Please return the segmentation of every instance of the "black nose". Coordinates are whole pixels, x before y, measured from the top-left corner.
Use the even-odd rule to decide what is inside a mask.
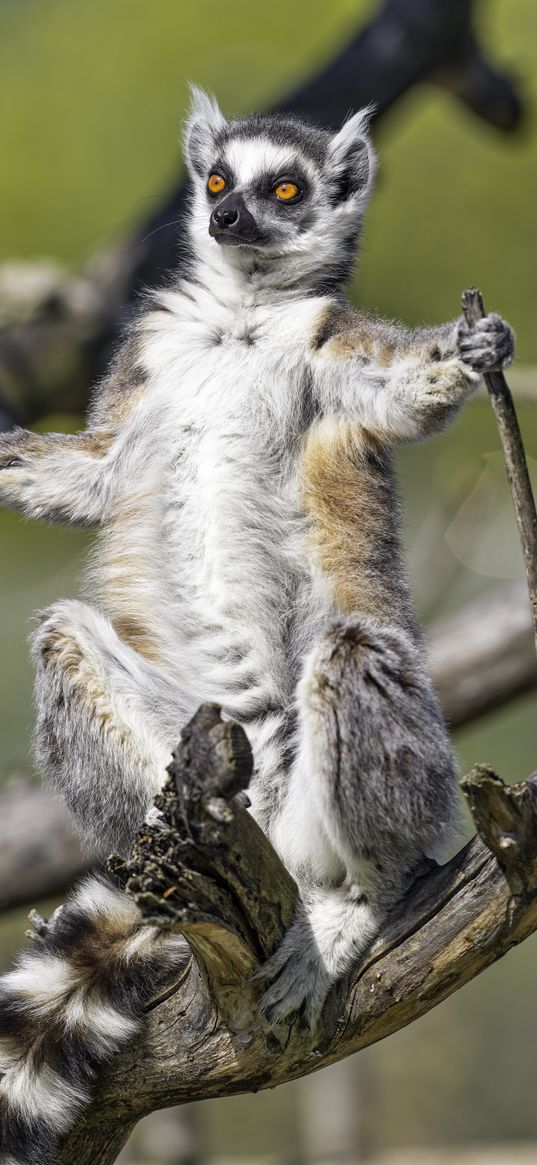
[[[222,244],[243,244],[254,243],[260,239],[260,231],[252,215],[246,206],[241,193],[233,191],[212,211],[209,224],[209,234]]]
[[[238,220],[239,216],[239,212],[237,208],[229,207],[228,208],[222,207],[213,212],[213,218],[218,227],[225,229],[234,225]]]

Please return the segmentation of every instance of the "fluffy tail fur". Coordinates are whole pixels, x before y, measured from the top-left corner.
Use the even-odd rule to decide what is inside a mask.
[[[55,1165],[57,1140],[70,1129],[79,1110],[88,1104],[92,1082],[98,1067],[134,1036],[142,1021],[146,1004],[186,961],[189,953],[184,939],[144,924],[136,904],[103,878],[91,877],[80,884],[68,904],[60,908],[48,923],[37,921],[38,946],[22,955],[15,969],[0,978],[0,1165]]]

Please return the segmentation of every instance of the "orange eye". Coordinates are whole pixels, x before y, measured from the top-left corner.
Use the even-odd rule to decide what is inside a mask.
[[[215,172],[210,175],[207,183],[209,191],[214,194],[218,194],[224,190],[226,186],[226,181],[221,175]]]
[[[299,187],[294,183],[290,181],[281,181],[273,188],[273,192],[278,199],[279,200],[288,202],[294,200],[299,195],[300,191]]]

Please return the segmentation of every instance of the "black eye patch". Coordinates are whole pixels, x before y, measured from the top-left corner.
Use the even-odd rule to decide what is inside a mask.
[[[277,172],[271,171],[259,176],[251,185],[252,192],[258,197],[269,200],[276,204],[285,205],[291,205],[301,202],[308,193],[308,184],[303,173],[295,167],[290,166]]]
[[[223,163],[219,161],[214,163],[209,169],[206,175],[206,191],[210,201],[212,202],[228,193],[233,189],[234,183],[233,176],[229,168]],[[211,189],[210,179],[214,175],[218,176],[223,179],[224,185],[220,190]]]

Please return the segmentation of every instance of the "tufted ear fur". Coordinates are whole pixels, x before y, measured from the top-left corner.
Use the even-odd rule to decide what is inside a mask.
[[[184,147],[186,160],[189,168],[201,175],[211,163],[215,142],[220,132],[228,125],[220,110],[215,98],[211,96],[195,85],[190,86],[191,101],[184,131]]]
[[[335,182],[337,201],[345,201],[357,194],[364,195],[368,192],[374,176],[376,165],[376,159],[369,133],[369,123],[374,110],[371,105],[354,114],[345,121],[340,129],[331,139],[328,150],[327,163],[330,178]]]

